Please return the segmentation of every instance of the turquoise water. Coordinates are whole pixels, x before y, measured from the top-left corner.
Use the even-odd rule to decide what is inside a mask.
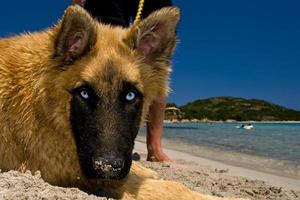
[[[165,124],[164,129],[164,139],[166,139],[177,143],[181,143],[191,147],[206,147],[213,149],[224,151],[229,151],[268,158],[283,161],[287,161],[295,166],[299,169],[300,167],[300,124],[294,123],[252,123],[255,128],[249,131],[235,128],[240,123],[179,123],[177,124]],[[141,128],[140,135],[145,135],[145,128]],[[191,151],[196,148],[190,148]]]

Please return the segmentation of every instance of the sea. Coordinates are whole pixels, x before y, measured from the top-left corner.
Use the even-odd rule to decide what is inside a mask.
[[[239,166],[260,171],[297,179],[300,179],[300,123],[262,123],[260,122],[250,123],[255,127],[251,130],[240,129],[235,128],[243,123],[220,123],[216,122],[212,123],[208,122],[206,123],[172,123],[164,125],[163,143],[163,147],[185,152],[193,155],[203,157],[232,165]],[[145,127],[141,128],[137,141],[145,141]]]

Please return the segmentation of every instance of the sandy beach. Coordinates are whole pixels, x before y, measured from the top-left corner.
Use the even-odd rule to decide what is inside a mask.
[[[227,175],[234,176],[239,176],[251,179],[264,181],[277,187],[282,187],[288,189],[296,189],[294,190],[300,189],[300,179],[294,179],[275,175],[267,173],[262,173],[262,172],[244,168],[226,164],[219,162],[200,157],[195,156],[185,153],[174,150],[168,149],[164,149],[167,155],[173,160],[181,160],[181,162],[191,162],[203,166],[208,166],[213,167],[218,170],[225,171]],[[146,147],[144,143],[140,142],[136,142],[135,146],[135,150],[143,155],[146,154]],[[176,165],[178,162],[173,163]],[[147,164],[147,162],[142,164]],[[146,159],[141,159],[144,160]]]
[[[300,199],[300,180],[270,174],[226,164],[204,158],[193,156],[189,154],[169,149],[164,149],[164,150],[174,162],[168,164],[154,163],[143,161],[140,162],[145,166],[159,172],[160,176],[167,180],[174,180],[182,182],[189,188],[205,194],[213,195],[221,197],[240,197],[254,199]],[[136,141],[135,150],[141,154],[141,160],[145,160],[146,152],[146,147],[144,143]]]
[[[273,175],[230,165],[218,162],[169,149],[164,150],[174,162],[170,163],[154,163],[145,161],[146,155],[146,147],[144,143],[136,141],[135,150],[141,158],[139,162],[143,165],[156,171],[163,180],[174,180],[182,183],[191,189],[206,194],[221,197],[234,197],[260,200],[260,199],[300,200],[300,180]],[[47,199],[51,200],[58,199],[73,199],[96,200],[107,199],[85,193],[75,188],[63,188],[50,185],[43,181],[39,173],[31,174],[30,172],[22,173],[14,171],[0,173],[0,199],[10,200],[17,199]]]

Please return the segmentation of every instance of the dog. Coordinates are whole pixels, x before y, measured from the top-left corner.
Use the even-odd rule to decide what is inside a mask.
[[[168,79],[170,71],[170,60],[176,45],[176,28],[179,21],[179,10],[174,7],[164,8],[155,12],[145,19],[129,28],[124,28],[102,24],[93,19],[84,9],[78,6],[70,6],[66,10],[62,19],[58,24],[42,32],[31,33],[0,39],[0,167],[3,171],[14,170],[21,170],[40,171],[43,179],[53,185],[68,187],[77,187],[85,191],[95,193],[101,191],[108,196],[126,199],[203,199],[207,197],[191,191],[179,183],[174,182],[157,180],[155,173],[136,164],[132,164],[132,152],[134,145],[134,141],[141,123],[147,120],[147,112],[152,101],[159,95],[168,95]]]

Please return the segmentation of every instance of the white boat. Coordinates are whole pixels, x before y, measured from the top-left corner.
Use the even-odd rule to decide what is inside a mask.
[[[250,130],[254,128],[255,127],[251,124],[245,125],[243,124],[239,126],[235,126],[235,128],[240,129]]]
[[[247,130],[250,130],[254,128],[254,126],[252,125],[245,125],[243,128]]]

